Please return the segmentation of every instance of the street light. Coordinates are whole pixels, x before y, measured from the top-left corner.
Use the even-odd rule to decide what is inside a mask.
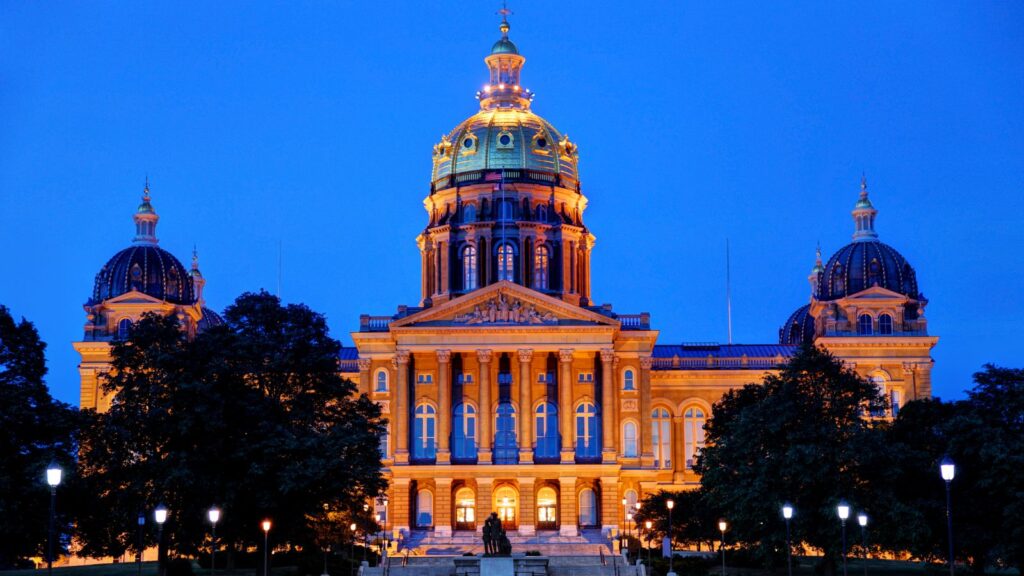
[[[946,506],[947,528],[948,550],[948,560],[950,576],[954,576],[953,533],[951,511],[951,483],[955,476],[955,465],[952,459],[946,454],[940,462],[940,470],[942,479],[945,481],[946,489]]]
[[[782,513],[785,521],[786,529],[787,557],[788,576],[792,576],[792,557],[791,552],[792,550],[791,541],[790,522],[793,516],[794,510],[793,506],[787,502],[782,508]]]
[[[164,523],[166,522],[168,515],[168,511],[165,505],[161,504],[154,510],[154,518],[158,526],[158,573],[163,576],[164,570],[164,559],[161,553],[163,543],[162,536]]]
[[[352,533],[350,543],[350,553],[349,557],[350,561],[350,574],[355,573],[354,558],[354,547],[356,527],[356,523],[352,522],[349,527]]]
[[[672,513],[675,503],[673,499],[669,499],[665,502],[669,512],[668,538],[670,562],[670,568],[667,576],[675,576],[673,568],[674,553],[672,543],[673,529],[672,518]]]
[[[269,532],[271,528],[271,522],[269,519],[265,519],[261,525],[265,535],[264,550],[264,576],[269,576],[269,561],[268,548]]]
[[[867,576],[868,571],[867,564],[866,532],[866,528],[868,521],[868,517],[865,512],[858,513],[857,519],[861,530],[862,542],[862,552],[864,567],[864,576]]]
[[[842,543],[842,554],[843,576],[847,576],[846,545],[846,521],[849,517],[850,509],[849,505],[844,501],[840,501],[837,507],[837,514],[841,521]]]
[[[46,470],[46,481],[50,488],[50,502],[48,528],[47,552],[48,575],[52,575],[53,547],[53,537],[55,518],[55,506],[56,488],[60,484],[62,476],[62,469],[55,463],[51,463]]]
[[[647,549],[648,564],[650,564],[651,558],[651,554],[650,545],[652,525],[652,521],[648,520],[649,521],[645,521],[645,525],[647,544],[648,544]]]
[[[722,557],[722,575],[724,576],[726,571],[725,556],[724,541],[725,533],[728,527],[727,521],[723,518],[720,518],[718,522],[718,527],[721,533],[721,537],[720,550]]]
[[[211,537],[211,574],[215,573],[215,554],[217,545],[216,538],[216,525],[219,520],[222,512],[216,507],[211,507],[208,512],[208,518],[212,526]]]

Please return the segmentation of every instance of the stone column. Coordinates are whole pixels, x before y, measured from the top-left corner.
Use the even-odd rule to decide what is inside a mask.
[[[481,535],[484,522],[493,510],[492,504],[493,478],[488,478],[484,477],[476,479],[477,486],[476,495],[476,507],[475,511],[476,519],[476,532]]]
[[[651,370],[653,363],[653,358],[649,356],[641,356],[640,361],[640,424],[638,432],[641,448],[641,465],[645,467],[653,466],[653,448],[651,434]]]
[[[536,534],[536,522],[535,479],[531,477],[525,477],[518,480],[519,486],[519,534],[525,536],[532,536]]]
[[[576,485],[576,477],[559,477],[560,491],[559,498],[560,520],[560,534],[564,536],[578,536],[577,498],[575,489]]]
[[[450,364],[451,350],[436,350],[439,368],[438,375],[438,448],[436,463],[441,464],[450,463],[450,439],[452,415],[450,377]]]
[[[364,394],[370,394],[372,390],[372,383],[371,381],[370,370],[372,362],[370,358],[359,358],[357,361],[359,371],[358,392]]]
[[[917,393],[919,398],[932,398],[931,370],[932,368],[932,362],[930,361],[926,363],[918,363],[915,372],[917,380]]]
[[[532,463],[533,455],[532,424],[533,420],[531,366],[533,353],[533,349],[518,349],[519,361],[519,404],[520,408],[519,423],[520,463]]]
[[[408,427],[410,414],[409,407],[408,372],[410,354],[408,350],[397,350],[392,362],[398,371],[394,388],[396,397],[395,409],[392,415],[395,423],[395,464],[403,464],[408,463],[409,459],[408,441],[409,437]]]
[[[902,363],[904,387],[907,401],[918,399],[917,380],[917,376],[915,373],[915,364],[911,362]]]
[[[610,477],[601,477],[600,482],[601,487],[600,502],[600,515],[602,531],[612,536],[617,532],[625,532],[625,519],[621,517],[623,510],[619,493],[619,480],[617,476]]]
[[[559,354],[559,379],[558,383],[559,393],[559,400],[558,413],[560,422],[561,438],[561,463],[570,463],[574,462],[573,392],[572,371],[573,349],[560,349]]]
[[[672,416],[672,429],[671,445],[673,464],[673,481],[679,483],[683,483],[683,475],[686,469],[685,454],[685,445],[684,418],[682,414]]]
[[[493,437],[492,428],[491,401],[491,387],[490,380],[492,351],[488,349],[477,349],[477,355],[480,366],[479,381],[479,419],[479,440],[478,463],[490,463],[492,454],[491,450]]]
[[[388,505],[389,521],[392,526],[395,540],[399,539],[400,535],[408,536],[410,528],[410,479],[406,478],[392,478],[392,489]]]
[[[451,498],[452,478],[435,478],[434,505],[434,536],[450,537],[452,534],[452,507]]]
[[[602,433],[602,460],[606,463],[614,463],[616,459],[615,439],[618,425],[615,415],[614,397],[615,379],[613,364],[615,357],[613,349],[602,349],[600,353],[602,364],[601,423]]]

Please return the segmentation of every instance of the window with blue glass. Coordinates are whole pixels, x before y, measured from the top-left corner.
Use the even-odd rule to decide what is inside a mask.
[[[471,405],[461,402],[454,411],[452,457],[457,460],[477,460],[477,416],[475,408]]]
[[[384,369],[380,369],[376,374],[375,392],[384,392],[388,391],[388,372]]]
[[[117,331],[117,337],[121,340],[125,340],[129,337],[132,326],[132,322],[129,318],[125,318],[119,321]]]
[[[600,446],[597,425],[597,411],[595,405],[589,402],[584,402],[576,408],[576,448],[575,452],[577,460],[586,460],[600,457]]]
[[[502,402],[497,406],[493,459],[495,464],[518,464],[519,453],[516,434],[516,415],[514,406],[509,402]]]
[[[558,430],[558,417],[556,404],[545,401],[537,406],[535,414],[535,426],[536,444],[534,456],[535,461],[558,461],[560,453]]]
[[[419,460],[432,460],[436,458],[436,412],[433,406],[426,404],[419,404],[415,410],[414,429],[413,458]]]
[[[635,377],[633,369],[626,369],[623,373],[623,390],[630,391],[635,390]]]
[[[891,315],[887,314],[883,314],[879,316],[878,323],[879,334],[884,335],[893,335],[893,320]]]
[[[865,314],[859,316],[858,321],[858,326],[857,331],[859,335],[871,335],[873,331],[872,320],[872,316]]]

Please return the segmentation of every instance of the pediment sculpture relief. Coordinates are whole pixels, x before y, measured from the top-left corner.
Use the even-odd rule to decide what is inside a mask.
[[[552,324],[557,323],[558,319],[553,313],[540,311],[531,303],[525,303],[518,299],[508,299],[503,293],[481,305],[476,305],[472,312],[457,316],[452,320],[456,323],[473,324],[511,323],[518,324]]]

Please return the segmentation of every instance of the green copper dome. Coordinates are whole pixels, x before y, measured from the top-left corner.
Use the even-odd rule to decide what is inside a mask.
[[[503,37],[494,44],[491,50],[491,54],[519,54],[518,49],[512,41]]]

